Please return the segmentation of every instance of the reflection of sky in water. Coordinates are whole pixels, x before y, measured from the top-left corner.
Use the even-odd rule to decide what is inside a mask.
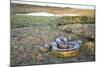
[[[38,1],[40,0],[36,0],[39,2],[31,2],[35,0],[15,0],[11,2],[15,3],[28,4],[35,5],[46,6],[50,6],[63,7],[70,7],[75,8],[88,9],[95,9],[95,7],[93,6],[89,6],[79,5],[75,5],[65,4],[61,4],[57,3],[59,4],[51,3],[47,3],[49,2],[43,3],[45,2],[42,3]],[[51,2],[52,2],[52,1],[51,0]],[[58,0],[58,2],[59,2],[59,1]],[[65,1],[65,3],[66,3],[66,2]]]
[[[25,15],[38,16],[79,16],[76,14],[56,14],[43,12],[36,12],[38,13],[33,13],[21,14],[15,14],[18,15]]]

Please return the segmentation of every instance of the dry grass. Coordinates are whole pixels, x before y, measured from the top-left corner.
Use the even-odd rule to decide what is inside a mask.
[[[93,45],[92,41],[91,43],[86,42],[89,40],[83,38],[83,37],[78,36],[75,34],[69,33],[65,33],[65,32],[58,29],[50,28],[49,29],[48,25],[45,26],[39,26],[38,28],[38,26],[34,28],[35,27],[27,27],[19,28],[15,28],[12,30],[11,31],[11,63],[13,66],[16,65],[22,65],[37,64],[45,64],[54,63],[73,62],[85,61],[89,61],[94,60],[94,57],[88,57],[88,55],[91,56],[91,54],[94,56],[94,49],[93,47],[91,51],[91,46],[93,46],[92,43]],[[73,40],[81,40],[83,41],[83,45],[81,51],[81,55],[78,57],[73,59],[71,58],[67,58],[63,59],[61,58],[57,58],[55,54],[51,54],[53,53],[50,51],[41,51],[40,48],[44,43],[48,43],[54,40],[55,40],[56,37],[60,37],[58,36],[63,36],[71,38]],[[90,25],[90,28],[93,29],[92,25],[90,23],[89,27]],[[69,28],[73,28],[72,29],[76,27],[72,27],[75,25],[73,25]],[[78,26],[79,28],[82,27],[77,25],[76,30]],[[91,30],[89,31],[93,32]],[[83,58],[84,56],[85,58],[85,59]],[[86,45],[87,44],[89,45]],[[84,46],[85,45],[87,46]],[[86,59],[87,58],[89,59]]]
[[[80,16],[90,16],[94,17],[95,13],[95,10],[87,9],[82,9],[68,8],[70,7],[64,8],[62,8],[58,7],[60,8],[55,7],[51,7],[45,6],[46,7],[41,6],[37,6],[27,5],[15,4],[11,4],[12,6],[12,12],[17,13],[26,13],[39,12],[45,12],[57,14],[78,14]],[[23,9],[22,10],[22,8],[23,8]]]

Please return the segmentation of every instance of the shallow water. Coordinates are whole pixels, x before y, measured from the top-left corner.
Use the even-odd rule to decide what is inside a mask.
[[[55,14],[43,12],[36,12],[38,13],[33,13],[21,14],[15,14],[18,15],[22,15],[29,16],[27,15],[32,16],[57,16]]]
[[[33,13],[21,14],[17,14],[15,15],[19,15],[30,16],[80,16],[77,14],[66,14],[68,13],[60,14],[56,14],[44,12],[35,12],[37,13]]]

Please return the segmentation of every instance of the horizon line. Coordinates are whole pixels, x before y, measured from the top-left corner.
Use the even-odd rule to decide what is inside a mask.
[[[14,0],[16,1],[11,1],[11,3],[15,3],[26,4],[34,5],[45,6],[57,7],[70,7],[74,8],[72,7],[77,8],[89,9],[95,9],[97,7],[94,5],[87,5],[79,4],[75,4],[63,3],[58,3],[50,2],[46,2],[34,1],[26,1],[18,0]],[[60,5],[61,6],[59,6],[59,5]],[[86,6],[87,6],[88,7],[86,7]],[[84,7],[85,7],[85,8],[84,8]]]
[[[14,1],[27,2],[31,2],[38,3],[42,3],[55,4],[59,4],[70,5],[74,5],[87,6],[91,6],[96,7],[96,5],[92,5],[80,4],[75,4],[67,3],[63,3],[51,2],[45,2],[35,1],[31,1],[19,0],[12,0],[10,1]]]

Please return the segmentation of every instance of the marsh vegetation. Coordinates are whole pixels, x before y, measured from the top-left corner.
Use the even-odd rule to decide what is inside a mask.
[[[95,60],[95,20],[94,16],[75,16],[65,16],[61,17],[53,16],[45,16],[47,17],[41,16],[27,16],[12,14],[11,17],[11,64],[12,66],[21,65],[29,65],[46,64],[64,63],[75,62],[93,61]],[[52,56],[52,51],[41,51],[40,48],[45,42],[49,43],[59,36],[63,36],[66,37],[71,40],[78,40],[82,41],[80,51],[81,52],[79,56],[75,57],[67,58],[58,58],[54,53]],[[16,12],[14,8],[15,13],[19,13],[19,11],[18,9],[21,7],[16,7],[16,11],[17,10]],[[30,10],[29,8],[26,10]],[[23,7],[27,8],[26,6]],[[34,8],[31,6],[30,6],[30,7]],[[21,11],[23,11],[22,9]],[[12,12],[13,14],[13,11]]]

